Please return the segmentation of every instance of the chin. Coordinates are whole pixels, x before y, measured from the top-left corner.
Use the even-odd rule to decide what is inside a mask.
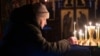
[[[41,27],[42,30],[44,27]]]
[[[43,29],[42,27],[41,29]]]
[[[44,29],[44,26],[41,26],[41,29]]]

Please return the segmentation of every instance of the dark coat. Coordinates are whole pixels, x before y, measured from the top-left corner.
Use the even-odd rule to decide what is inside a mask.
[[[7,28],[5,32],[4,30],[4,40],[3,38],[4,44],[2,48],[2,52],[4,52],[1,54],[8,56],[58,56],[63,54],[66,53],[69,48],[70,45],[69,44],[67,40],[65,39],[61,40],[56,42],[57,41],[53,42],[50,42],[45,39],[42,34],[41,28],[40,28],[35,20],[36,19],[32,20],[34,17],[31,16],[34,16],[32,11],[32,7],[29,5],[27,6],[22,7],[19,9],[17,9],[12,13],[10,21],[10,26],[9,24],[8,30]]]
[[[4,47],[5,50],[3,50],[6,55],[15,56],[46,56],[53,55],[51,56],[56,55],[54,56],[59,55],[60,55],[66,52],[67,52],[68,48],[69,50],[69,45],[67,40],[65,39],[61,40],[57,42],[49,42],[43,37],[40,29],[34,25],[30,24],[26,25],[19,25],[13,26],[13,30],[12,28],[11,32],[8,33],[8,35],[6,35],[5,41],[6,39],[5,43],[6,45]]]

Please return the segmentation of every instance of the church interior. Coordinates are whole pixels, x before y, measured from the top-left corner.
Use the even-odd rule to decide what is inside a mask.
[[[51,42],[53,41],[57,41],[61,39],[67,39],[67,38],[70,34],[68,33],[73,33],[73,37],[74,35],[78,40],[78,45],[82,47],[84,47],[84,49],[88,52],[84,53],[84,56],[100,56],[100,3],[99,5],[100,1],[100,0],[1,0],[1,14],[0,31],[0,45],[1,47],[3,40],[2,42],[3,36],[3,31],[6,26],[6,25],[9,20],[9,16],[10,14],[13,10],[14,9],[22,6],[28,4],[33,4],[37,2],[40,2],[45,4],[50,14],[50,18],[47,21],[47,25],[44,27],[43,32],[44,34],[43,35],[47,40]],[[82,56],[81,53],[74,50],[70,52],[67,52],[69,53],[65,56]],[[74,47],[76,49],[81,51],[85,51],[84,50],[80,50],[80,48]],[[88,54],[90,55],[87,55]]]

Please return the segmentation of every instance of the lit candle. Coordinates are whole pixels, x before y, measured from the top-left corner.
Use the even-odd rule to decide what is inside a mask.
[[[92,22],[89,22],[90,27],[92,24]]]
[[[76,33],[77,31],[75,29],[74,33],[73,31],[74,37],[77,37]]]
[[[99,37],[99,25],[100,24],[96,23],[96,38],[98,41]]]
[[[100,33],[99,35],[100,31],[100,22],[99,24],[99,34],[98,32],[99,36],[98,47],[100,47]]]
[[[95,32],[96,30],[96,38],[98,41],[98,32],[96,28]]]
[[[76,29],[75,30],[76,24],[76,22],[74,22],[74,33]]]
[[[79,30],[79,39],[82,40],[82,36],[83,36],[82,30]]]
[[[100,24],[96,23],[97,31],[97,39],[99,39],[100,37],[100,33],[99,35],[100,31]]]
[[[87,40],[87,25],[85,25],[85,40]]]
[[[88,25],[88,27],[89,39],[93,39],[93,35],[95,30],[95,26],[91,25],[91,22],[89,27]]]

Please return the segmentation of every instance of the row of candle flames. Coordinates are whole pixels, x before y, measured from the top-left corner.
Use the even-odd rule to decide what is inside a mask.
[[[85,29],[83,33],[82,29],[79,30],[79,31],[76,31],[75,25],[76,25],[76,22],[74,22],[74,32],[73,32],[75,37],[77,37],[78,40],[78,45],[82,45],[82,46],[100,46],[100,24],[99,23],[96,23],[96,25],[92,25],[92,22],[89,22],[89,25],[85,25],[84,27],[85,27]],[[94,36],[94,34],[96,35]],[[95,38],[94,38],[95,37]]]

